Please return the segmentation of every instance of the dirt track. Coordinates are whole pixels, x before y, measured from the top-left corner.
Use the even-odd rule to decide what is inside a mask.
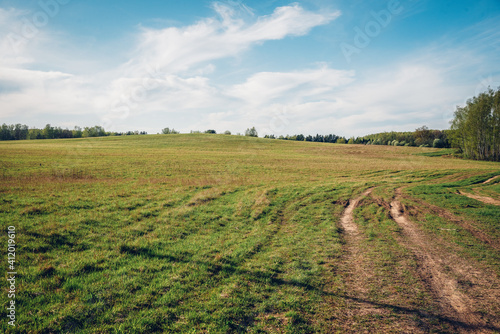
[[[459,194],[463,195],[472,199],[474,199],[482,202],[488,204],[500,206],[500,200],[497,200],[490,197],[485,196],[481,196],[468,193],[463,191],[459,191]]]
[[[486,319],[478,312],[485,304],[498,305],[500,294],[498,290],[499,284],[494,276],[470,265],[467,261],[456,256],[445,252],[432,243],[425,235],[405,214],[400,202],[401,190],[398,189],[394,198],[390,205],[390,212],[393,219],[403,229],[403,233],[406,238],[403,242],[414,252],[420,264],[420,273],[422,280],[426,282],[432,291],[445,315],[457,320],[456,327],[458,332],[491,333],[498,331],[498,319],[494,320],[495,325],[491,327],[492,319]],[[467,295],[460,286],[458,280],[466,279],[473,282],[474,289],[469,289],[470,294],[474,294],[474,300]],[[479,296],[481,301],[476,302]]]
[[[498,176],[495,176],[489,179],[482,183],[485,184],[489,183],[496,179],[500,177],[500,175],[496,175]]]
[[[358,206],[361,200],[372,192],[372,189],[368,189],[355,199],[350,200],[340,219],[341,226],[345,232],[344,236],[345,242],[345,253],[342,260],[341,269],[344,273],[346,289],[346,300],[348,305],[345,316],[342,332],[356,333],[357,329],[351,327],[363,318],[375,315],[387,314],[387,310],[370,302],[368,295],[368,283],[372,275],[370,268],[370,264],[360,246],[363,236],[359,233],[357,225],[354,220],[353,213],[354,209]]]
[[[342,226],[345,231],[349,233],[354,233],[358,231],[357,225],[354,222],[353,215],[353,211],[356,207],[361,199],[365,197],[371,193],[372,189],[372,188],[369,189],[365,191],[365,192],[355,199],[350,201],[348,206],[343,213],[341,219],[340,218],[341,224]]]
[[[398,238],[398,243],[406,248],[414,255],[417,262],[417,280],[421,281],[439,310],[438,314],[430,315],[446,321],[454,330],[444,332],[461,333],[500,333],[500,319],[494,317],[500,313],[500,281],[496,274],[470,260],[462,258],[453,252],[446,240],[437,240],[424,233],[417,224],[411,220],[400,201],[402,197],[401,189],[397,189],[392,201],[383,205],[389,212],[391,217],[400,227],[402,232]],[[366,244],[366,236],[360,232],[352,214],[366,196],[370,196],[373,189],[369,189],[354,199],[350,200],[340,219],[341,228],[345,231],[345,252],[339,268],[345,278],[345,290],[347,307],[343,332],[356,332],[357,328],[351,328],[359,322],[363,322],[374,317],[391,317],[387,306],[370,300],[368,286],[374,277],[370,258],[366,254],[361,244]],[[397,332],[426,333],[428,329],[404,318],[383,325],[380,330]],[[471,231],[476,231],[474,223],[463,220],[440,208],[435,207],[437,213]],[[417,309],[408,309],[409,314],[413,314],[422,319],[428,316],[424,312]],[[487,236],[483,235],[485,243],[496,248],[497,244]]]

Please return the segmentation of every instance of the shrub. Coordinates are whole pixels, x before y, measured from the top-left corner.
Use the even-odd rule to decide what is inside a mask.
[[[162,134],[178,134],[179,132],[172,128],[173,129],[171,129],[167,127],[168,128],[164,128],[162,131]]]
[[[258,134],[256,129],[254,128],[256,127],[251,127],[253,128],[248,128],[245,132],[245,136],[256,137],[258,137]]]
[[[445,147],[445,145],[444,141],[438,138],[436,138],[435,140],[434,138],[433,145],[431,145],[435,148],[441,148]]]

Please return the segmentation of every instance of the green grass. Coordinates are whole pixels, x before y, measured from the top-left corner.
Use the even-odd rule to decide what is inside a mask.
[[[441,149],[439,150],[434,150],[430,152],[419,153],[416,155],[431,157],[432,157],[452,156],[456,154],[456,149]]]
[[[479,221],[486,232],[498,238],[498,209],[453,194],[454,187],[475,186],[500,170],[496,163],[419,156],[423,148],[302,143],[223,135],[160,135],[84,139],[0,142],[0,216],[6,241],[6,226],[15,225],[17,233],[17,327],[13,330],[2,320],[1,331],[12,333],[107,333],[204,332],[217,333],[250,332],[256,333],[273,332],[298,333],[327,332],[338,325],[347,299],[342,274],[334,270],[343,253],[345,241],[339,227],[339,219],[347,200],[369,187],[376,186],[375,195],[389,200],[395,188],[404,185],[411,194]],[[367,258],[377,259],[374,283],[386,275],[395,278],[373,300],[389,305],[391,301],[384,291],[402,291],[409,286],[419,289],[408,252],[397,242],[395,225],[375,203],[368,203],[357,213],[361,228],[366,237]],[[491,266],[498,258],[498,252],[488,250],[466,253],[473,259],[481,257]],[[414,296],[401,292],[403,307],[426,308]],[[466,181],[447,182],[445,178],[466,175]],[[494,182],[486,189],[498,193],[498,182]],[[395,310],[388,319],[400,319],[401,315]],[[6,305],[7,297],[4,292],[0,297],[1,304]],[[6,319],[6,308],[1,308],[0,319]],[[0,270],[7,273],[6,262],[2,260]],[[376,318],[373,326],[386,320]]]

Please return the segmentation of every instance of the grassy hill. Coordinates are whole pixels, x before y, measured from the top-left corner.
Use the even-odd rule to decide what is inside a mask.
[[[493,332],[499,329],[500,312],[495,293],[500,273],[500,209],[496,202],[485,203],[482,199],[499,200],[500,192],[500,164],[431,156],[435,149],[408,147],[347,145],[272,140],[237,136],[193,134],[114,137],[81,139],[0,142],[0,213],[6,244],[7,226],[16,226],[16,328],[1,322],[1,330],[11,333],[96,333],[215,332],[292,333],[364,331],[385,332],[452,332],[479,329]],[[340,222],[351,204],[356,233],[348,233]],[[450,296],[438,293],[441,282],[455,284]],[[396,199],[409,224],[397,223]],[[0,296],[2,306],[8,303],[7,293]],[[468,265],[476,271],[474,278],[467,274]],[[7,319],[7,309],[0,309],[0,318]],[[2,260],[0,268],[6,274],[7,262]]]

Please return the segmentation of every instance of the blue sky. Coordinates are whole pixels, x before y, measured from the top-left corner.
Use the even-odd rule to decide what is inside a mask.
[[[156,133],[166,126],[182,131],[214,129],[236,133],[254,125],[261,134],[330,133],[350,137],[385,131],[410,131],[422,125],[440,129],[448,128],[455,107],[490,86],[500,87],[500,0],[465,1],[395,0],[383,1],[311,0],[295,2],[277,1],[136,1],[56,0],[24,1],[0,0],[0,123],[21,123],[41,128],[47,123],[64,127],[103,125],[107,131],[141,130]]]

